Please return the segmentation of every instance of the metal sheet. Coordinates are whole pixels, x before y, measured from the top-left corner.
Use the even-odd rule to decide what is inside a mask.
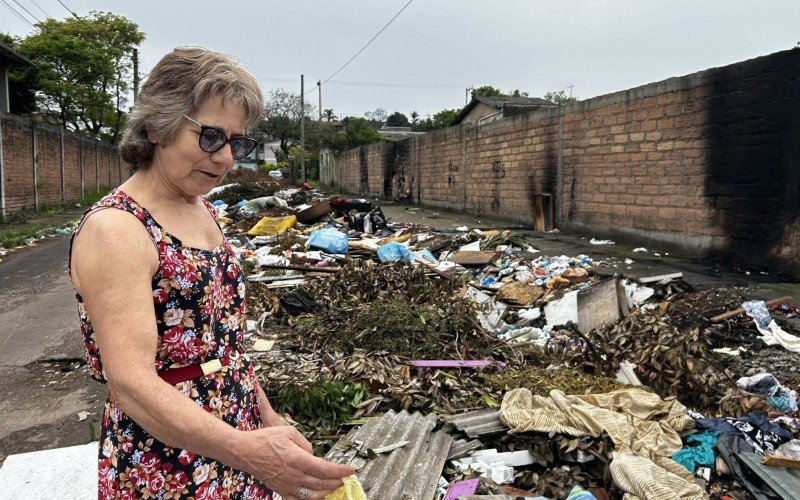
[[[453,441],[446,460],[451,460],[461,458],[470,452],[484,447],[483,443],[476,439],[470,441],[462,440]]]
[[[464,433],[471,438],[476,438],[487,435],[503,432],[507,432],[508,428],[501,423],[499,416],[499,411],[492,409],[486,409],[484,410],[479,410],[449,417],[445,420],[446,424],[451,426]]]
[[[780,467],[768,466],[761,463],[761,456],[753,453],[742,453],[737,455],[784,500],[794,500],[798,498],[798,492],[800,492],[800,469],[792,469]]]
[[[410,414],[404,411],[399,413],[390,411],[378,420],[372,421],[357,429],[353,429],[344,439],[363,442],[366,447],[373,449],[394,444],[400,441],[408,441],[408,444],[389,453],[379,455],[377,459],[369,461],[356,473],[369,500],[388,499],[428,500],[434,498],[441,473],[453,440],[449,434],[443,431],[433,432],[437,419],[435,413],[424,416],[418,413]],[[325,458],[338,463],[350,463],[348,452],[335,445]]]

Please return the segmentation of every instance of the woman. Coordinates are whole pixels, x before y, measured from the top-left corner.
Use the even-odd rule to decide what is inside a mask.
[[[353,468],[329,463],[312,455],[310,443],[273,411],[255,376],[252,363],[243,355],[244,283],[238,261],[216,223],[212,206],[200,196],[219,184],[236,160],[251,152],[256,142],[245,135],[248,127],[256,123],[262,111],[262,97],[256,80],[226,56],[199,48],[177,48],[156,64],[143,86],[120,145],[122,157],[137,167],[135,174],[86,213],[72,240],[70,274],[76,291],[87,359],[93,377],[109,386],[100,439],[99,498],[269,498],[272,490],[289,499],[321,499],[342,484],[341,478],[353,473]]]

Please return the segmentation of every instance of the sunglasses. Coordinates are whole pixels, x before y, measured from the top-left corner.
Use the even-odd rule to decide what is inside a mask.
[[[247,136],[236,136],[230,139],[225,132],[217,128],[201,124],[187,115],[183,116],[200,127],[199,146],[204,152],[211,153],[217,152],[225,146],[225,144],[230,144],[232,156],[234,160],[239,160],[251,153],[256,146],[258,142],[254,139]]]

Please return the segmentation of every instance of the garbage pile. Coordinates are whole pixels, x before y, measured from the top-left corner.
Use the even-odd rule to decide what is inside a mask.
[[[789,296],[766,302],[747,300],[744,289],[695,290],[677,274],[639,279],[613,274],[614,265],[585,256],[544,256],[526,237],[506,231],[462,228],[448,232],[386,219],[380,207],[367,200],[325,196],[307,186],[302,190],[276,185],[259,192],[222,190],[214,195],[220,221],[248,276],[250,355],[274,407],[309,436],[318,454],[357,466],[358,489],[369,498],[391,498],[414,490],[413,498],[569,498],[783,498],[792,467],[800,468],[800,428],[795,391],[800,380],[800,343]]]

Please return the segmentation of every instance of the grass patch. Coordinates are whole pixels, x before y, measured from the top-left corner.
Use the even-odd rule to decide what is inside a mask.
[[[8,216],[0,224],[0,228],[4,224],[22,224],[38,218],[46,218],[58,215],[76,207],[77,203],[82,207],[87,208],[93,205],[109,192],[102,190],[86,194],[83,198],[62,203],[52,203],[41,204],[38,211],[31,209],[26,209]]]
[[[35,222],[27,227],[17,230],[11,230],[0,232],[0,247],[8,249],[26,244],[31,238],[35,238],[46,237],[69,233],[74,226],[74,221],[59,225],[45,225],[40,222]]]

